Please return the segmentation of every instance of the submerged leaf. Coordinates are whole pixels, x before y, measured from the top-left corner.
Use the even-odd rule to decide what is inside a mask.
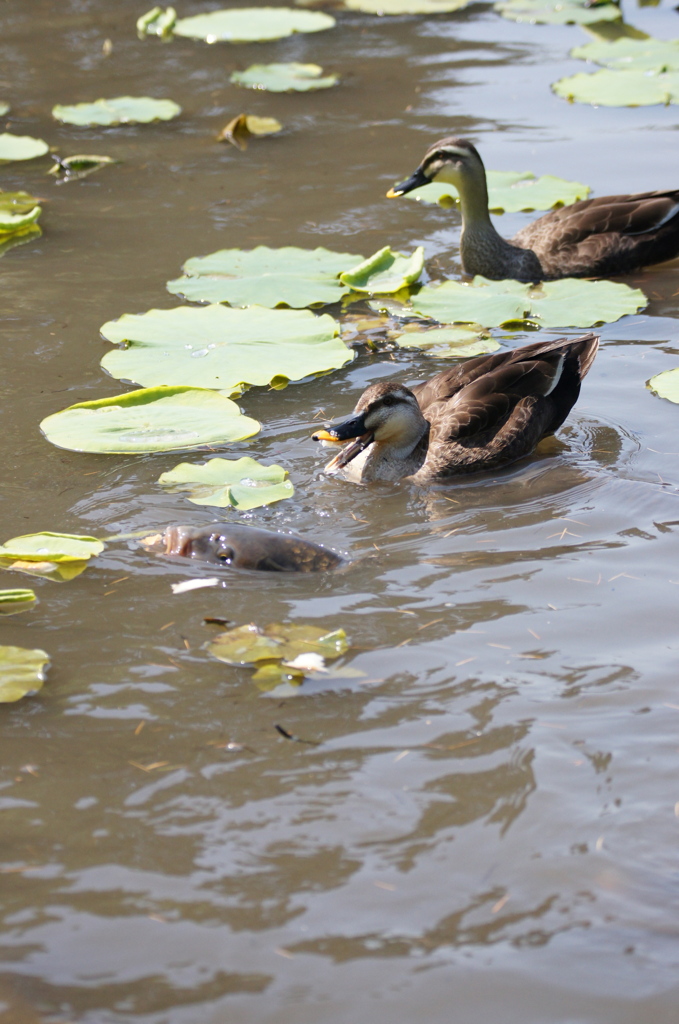
[[[679,70],[679,40],[660,40],[653,38],[638,39],[634,38],[620,38],[611,42],[598,40],[572,49],[570,55],[575,58],[591,61],[612,69],[624,70],[657,71]]]
[[[93,537],[45,531],[43,532],[15,537],[0,545],[0,558],[36,562],[50,561],[55,563],[84,561],[99,554],[105,549],[105,542]]]
[[[0,614],[5,615],[13,615],[28,610],[36,604],[37,600],[34,590],[21,588],[12,589],[0,590]]]
[[[231,74],[229,82],[248,88],[273,92],[313,91],[333,87],[339,80],[339,75],[333,74],[323,77],[323,68],[315,64],[292,63],[253,64],[242,72],[236,71]]]
[[[52,111],[54,118],[62,122],[79,126],[113,126],[123,124],[147,123],[159,120],[167,121],[181,114],[181,107],[171,100],[146,97],[123,96],[109,99],[103,99],[71,105],[56,105]]]
[[[530,172],[501,172],[492,170],[487,172],[487,179],[489,198],[489,210],[494,213],[546,210],[570,204],[586,198],[590,191],[590,187],[579,182],[565,180],[551,175],[545,175],[537,178]],[[405,194],[405,198],[438,204],[445,207],[459,204],[459,197],[454,185],[434,182]]]
[[[331,660],[345,653],[350,648],[343,629],[329,631],[320,627],[307,625],[277,624],[273,623],[262,630],[253,624],[238,627],[220,634],[206,646],[209,653],[219,660],[231,665],[254,665],[262,661],[291,661],[301,654],[312,652]]]
[[[480,325],[469,325],[469,327],[444,327],[424,329],[418,324],[410,327],[417,327],[392,336],[400,348],[412,349],[416,348],[435,358],[467,358],[492,352],[500,348],[499,343],[489,335],[484,333]]]
[[[392,294],[417,281],[424,267],[424,248],[419,247],[408,257],[386,246],[364,261],[339,275],[339,281],[351,287],[353,291],[371,294]]]
[[[467,7],[473,0],[344,0],[344,7],[351,10],[355,10],[380,15],[429,14],[448,13]]]
[[[122,395],[73,405],[44,419],[39,427],[50,442],[59,447],[77,451],[103,453],[134,453],[190,449],[209,444],[224,444],[252,436],[260,430],[258,421],[242,415],[234,402],[213,390],[184,387],[164,387],[160,386],[135,391]]]
[[[231,120],[217,136],[217,140],[229,142],[241,151],[245,151],[251,137],[270,135],[280,132],[283,126],[275,118],[263,117],[252,115],[241,114]]]
[[[570,24],[575,23],[583,25],[596,22],[621,20],[621,13],[619,7],[612,3],[588,3],[584,0],[532,0],[503,0],[494,5],[494,9],[500,12],[503,17],[519,22],[554,24]]]
[[[180,384],[217,389],[237,394],[250,385],[268,385],[282,389],[289,382],[340,368],[354,357],[338,337],[339,326],[330,315],[317,316],[307,310],[272,310],[257,306],[237,310],[215,304],[202,308],[180,307],[170,310],[153,310],[141,315],[125,315],[101,328],[104,337],[114,343],[127,343],[127,348],[109,352],[102,360],[102,365],[113,377],[133,381],[148,387],[161,383]]]
[[[679,368],[675,368],[656,375],[649,380],[647,386],[656,394],[660,397],[675,403],[679,404]]]
[[[594,73],[581,73],[561,79],[552,85],[553,92],[567,99],[596,106],[640,106],[679,103],[679,72],[653,73],[637,70],[613,70],[605,69]]]
[[[178,20],[174,27],[175,35],[204,40],[208,43],[227,42],[250,42],[272,40],[286,37],[296,33],[311,33],[333,28],[336,23],[334,18],[326,13],[282,7],[256,7],[252,8],[234,8],[227,10],[218,10]]]
[[[3,132],[0,136],[0,162],[7,162],[33,159],[42,156],[49,151],[49,146],[44,140],[34,138],[30,136],[19,136]]]
[[[160,476],[158,483],[164,486],[171,486],[178,490],[189,490],[189,501],[196,504],[223,507],[233,507],[242,511],[267,505],[292,496],[295,492],[286,470],[276,465],[265,466],[248,456],[235,460],[216,457],[201,465],[182,463]]]
[[[14,702],[29,694],[33,694],[41,689],[46,677],[46,672],[50,659],[48,654],[40,649],[29,649],[13,646],[0,646],[0,703]]]
[[[57,176],[61,176],[61,180],[65,181],[82,179],[105,166],[119,162],[109,156],[89,155],[76,155],[62,158],[52,153],[52,158],[56,163],[47,173]]]
[[[359,255],[333,252],[321,247],[312,251],[291,246],[278,249],[259,246],[252,250],[225,249],[203,257],[190,258],[183,266],[185,276],[167,283],[168,291],[194,301],[227,302],[233,306],[246,306],[255,304],[272,308],[283,304],[296,308],[339,301],[351,288],[340,283],[340,273],[364,258]]]

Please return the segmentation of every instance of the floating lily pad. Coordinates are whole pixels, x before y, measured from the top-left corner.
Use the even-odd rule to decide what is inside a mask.
[[[574,23],[584,25],[595,22],[621,20],[621,12],[617,5],[610,3],[597,3],[575,2],[575,0],[505,0],[494,5],[494,9],[500,12],[503,17],[519,22],[554,24],[569,24]]]
[[[571,57],[591,61],[611,69],[626,70],[654,71],[658,72],[679,70],[679,40],[670,40],[621,38],[611,42],[598,40],[575,48],[571,51]]]
[[[367,259],[339,275],[339,280],[350,287],[353,291],[371,294],[392,294],[418,280],[424,267],[424,247],[418,247],[410,257],[406,256],[386,246]]]
[[[295,247],[284,247],[277,249],[259,246],[252,250],[227,249],[218,251],[207,256],[190,258],[183,266],[185,276],[167,283],[168,291],[194,301],[227,302],[234,306],[246,306],[254,304],[271,308],[284,304],[296,308],[339,301],[351,288],[340,283],[339,273],[364,259],[361,255],[333,252],[323,248],[308,250]]]
[[[236,71],[231,74],[229,82],[248,88],[273,92],[311,91],[333,87],[339,80],[339,75],[333,74],[323,77],[323,68],[315,64],[293,63],[274,63],[266,65],[260,64],[252,65],[242,72]]]
[[[679,405],[679,368],[675,368],[661,373],[654,376],[648,381],[648,387],[660,397],[668,400]]]
[[[10,558],[28,561],[74,562],[86,560],[99,554],[105,549],[105,543],[97,538],[46,531],[12,538],[0,546],[0,558]]]
[[[19,231],[35,223],[42,212],[37,200],[26,192],[0,192],[0,235]]]
[[[353,359],[353,355],[338,338],[338,324],[330,315],[317,316],[307,310],[272,310],[257,306],[237,310],[214,304],[202,308],[180,307],[170,310],[153,310],[141,315],[126,315],[101,327],[103,336],[112,343],[127,343],[127,348],[110,352],[102,359],[102,365],[113,377],[133,381],[148,387],[161,383],[178,384],[218,389],[234,395],[250,385],[267,385],[281,389],[291,381],[337,369]]]
[[[403,332],[390,335],[401,348],[421,350],[429,356],[436,358],[467,358],[492,352],[500,349],[500,344],[483,330],[478,324],[467,327],[444,327],[423,329],[420,324],[412,324]]]
[[[158,484],[178,490],[188,490],[190,494],[188,500],[197,505],[210,505],[220,507],[233,507],[242,511],[267,505],[294,495],[294,488],[285,469],[276,465],[265,466],[248,456],[235,460],[214,458],[201,465],[182,463],[160,476]]]
[[[0,136],[0,162],[22,161],[36,158],[42,156],[49,151],[49,146],[44,140],[34,138],[30,136],[19,136],[3,132]]]
[[[113,126],[123,124],[147,123],[160,120],[167,121],[181,114],[181,106],[168,99],[157,99],[149,97],[139,97],[123,96],[110,99],[101,99],[88,103],[80,103],[73,105],[56,105],[52,111],[53,117],[61,122],[81,126]]]
[[[5,114],[9,113],[10,109],[11,109],[9,104],[3,101],[0,101],[0,116],[4,116]]]
[[[0,614],[5,615],[11,615],[23,612],[31,608],[36,604],[37,600],[34,590],[22,588],[0,590]]]
[[[279,121],[274,118],[241,114],[231,120],[219,134],[216,140],[229,142],[241,151],[246,151],[249,140],[253,137],[264,136],[280,132],[283,127]]]
[[[29,649],[12,646],[0,646],[0,703],[14,702],[29,694],[37,692],[42,688],[46,675],[46,671],[50,660],[49,656],[45,651],[38,649]]]
[[[168,7],[164,10],[161,6],[156,6],[138,19],[136,24],[138,35],[142,38],[147,35],[155,35],[165,40],[171,37],[177,18],[175,9],[172,7]]]
[[[27,227],[7,233],[0,234],[0,257],[4,256],[9,250],[17,246],[38,238],[43,234],[40,228],[37,224],[29,224]]]
[[[555,93],[569,100],[599,106],[642,106],[662,104],[679,103],[679,72],[651,73],[638,70],[613,70],[605,69],[594,73],[580,73],[560,80],[553,84],[552,88]]]
[[[624,315],[637,312],[646,306],[647,300],[642,290],[630,288],[625,284],[604,280],[596,281],[568,278],[534,286],[508,280],[492,282],[478,275],[471,284],[448,281],[437,287],[424,286],[413,300],[414,310],[444,323],[456,323],[481,322],[486,328],[523,320],[531,320],[550,327],[589,327],[602,322],[614,322]]]
[[[108,165],[119,162],[110,157],[95,155],[76,155],[62,158],[52,153],[52,158],[56,163],[47,173],[60,177],[62,181],[80,180]]]
[[[366,13],[381,15],[428,14],[449,13],[466,7],[473,0],[344,0],[344,7],[351,10],[357,10]]]
[[[286,37],[296,33],[311,33],[329,29],[335,26],[335,19],[329,15],[321,12],[302,10],[284,7],[260,7],[256,8],[238,8],[214,11],[178,20],[174,26],[174,35],[204,40],[208,43],[225,42],[250,42],[272,40]]]
[[[490,211],[495,213],[546,210],[565,205],[569,205],[588,196],[590,189],[588,185],[547,175],[537,178],[530,172],[503,172],[491,170],[487,172]],[[434,182],[405,194],[405,198],[438,204],[444,207],[456,206],[460,200],[457,191],[451,184]]]
[[[241,626],[219,634],[207,647],[208,652],[219,660],[230,665],[242,666],[275,661],[291,661],[301,654],[316,653],[327,659],[334,659],[345,653],[350,648],[343,629],[329,631],[317,626],[305,625],[273,624],[262,629],[253,624]]]
[[[59,447],[75,451],[102,453],[135,453],[191,449],[206,445],[224,444],[250,437],[259,432],[260,426],[256,420],[243,416],[235,403],[216,391],[186,387],[151,387],[118,396],[73,405],[44,419],[39,427],[50,442]]]

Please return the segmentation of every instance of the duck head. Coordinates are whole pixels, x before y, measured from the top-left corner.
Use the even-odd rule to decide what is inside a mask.
[[[388,198],[396,198],[424,185],[434,182],[440,182],[453,185],[461,194],[478,180],[485,180],[485,170],[482,160],[473,144],[467,140],[455,137],[446,137],[433,144],[427,151],[418,168],[411,177],[390,189],[386,194]]]

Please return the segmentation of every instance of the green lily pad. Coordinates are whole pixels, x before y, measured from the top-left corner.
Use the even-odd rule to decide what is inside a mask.
[[[13,615],[28,610],[36,604],[37,600],[34,590],[22,588],[10,589],[0,590],[0,614],[5,615]]]
[[[217,141],[227,141],[241,151],[245,151],[251,138],[264,136],[278,133],[282,130],[283,126],[277,119],[269,117],[261,117],[242,113],[230,121],[217,136]]]
[[[500,344],[483,330],[479,325],[471,325],[463,327],[444,327],[423,329],[420,324],[411,324],[401,333],[390,335],[401,348],[422,350],[426,355],[436,358],[467,358],[492,352],[500,349]]]
[[[10,249],[36,239],[42,235],[42,231],[37,224],[29,224],[27,227],[7,233],[0,234],[0,257],[4,256]]]
[[[382,15],[427,14],[449,13],[466,7],[473,0],[344,0],[344,7],[351,10],[356,10],[371,14]]]
[[[161,387],[146,388],[122,395],[73,405],[44,419],[39,427],[49,441],[59,447],[75,451],[120,454],[191,449],[205,445],[225,444],[253,436],[261,428],[257,421],[241,414],[237,405],[225,396],[213,390],[187,387]]]
[[[523,320],[537,321],[541,326],[568,327],[589,327],[602,322],[614,322],[624,315],[637,312],[646,306],[647,300],[643,292],[621,283],[604,280],[596,281],[568,278],[533,286],[509,280],[492,282],[478,275],[470,284],[448,281],[437,287],[423,287],[413,301],[414,310],[444,323],[482,322],[486,328]]]
[[[638,70],[615,70],[606,69],[593,73],[581,73],[561,79],[552,85],[553,92],[569,100],[599,106],[642,106],[662,104],[679,103],[679,72],[651,73]]]
[[[654,71],[658,72],[679,70],[679,40],[660,40],[653,38],[640,39],[630,38],[621,38],[611,42],[598,40],[572,49],[570,55],[575,58],[587,60],[611,69],[624,70],[630,69],[644,71]]]
[[[675,403],[679,404],[679,368],[675,368],[661,373],[654,376],[649,380],[647,386],[656,394],[660,397]]]
[[[83,561],[100,554],[105,548],[104,541],[91,537],[46,531],[12,538],[0,546],[0,557],[36,562],[49,561],[57,563]]]
[[[493,6],[503,17],[519,22],[554,24],[579,24],[584,25],[597,22],[621,20],[621,12],[617,5],[610,3],[596,3],[588,5],[583,1],[578,3],[574,0],[505,0]]]
[[[23,229],[35,223],[42,212],[37,200],[26,192],[0,192],[0,234],[12,233]]]
[[[0,162],[22,161],[36,158],[42,156],[49,151],[49,146],[44,140],[34,138],[30,136],[19,136],[3,132],[0,136]]]
[[[41,689],[45,680],[46,670],[50,660],[49,656],[44,650],[2,645],[0,649],[0,703],[14,702],[29,694],[37,692]]]
[[[126,348],[109,352],[102,360],[102,365],[113,377],[134,381],[149,388],[157,384],[178,384],[218,389],[234,395],[250,385],[267,385],[282,389],[292,380],[298,380],[342,367],[353,359],[353,354],[338,337],[339,325],[328,315],[317,316],[308,310],[271,310],[257,305],[238,310],[213,303],[202,308],[180,307],[170,310],[153,310],[141,315],[123,315],[119,320],[106,323],[101,330],[104,337],[115,344],[126,343]]]
[[[225,42],[247,42],[264,41],[283,38],[296,33],[311,33],[326,30],[335,26],[335,19],[326,13],[282,7],[260,7],[256,8],[238,8],[214,11],[178,20],[174,26],[174,35],[204,40],[208,43]]]
[[[575,181],[570,181],[550,175],[535,178],[531,172],[501,172],[492,170],[487,172],[490,211],[494,213],[546,210],[570,204],[587,197],[590,191],[589,186]],[[426,203],[437,203],[444,208],[459,204],[459,197],[454,185],[434,182],[405,194],[405,198],[420,200]]]
[[[172,7],[168,7],[164,10],[161,6],[156,6],[138,19],[136,25],[138,35],[142,38],[147,35],[155,35],[165,40],[171,37],[177,19],[176,10]]]
[[[242,511],[264,506],[294,495],[294,488],[285,469],[276,465],[265,466],[248,456],[236,460],[214,458],[201,465],[182,463],[160,476],[158,484],[178,490],[188,490],[190,494],[188,500],[197,505],[210,505],[220,507],[233,507]]]
[[[167,121],[181,114],[181,107],[171,100],[146,97],[123,96],[110,99],[101,99],[88,103],[80,103],[73,105],[56,105],[52,111],[53,117],[61,122],[81,126],[112,126],[126,124],[147,123],[160,120]]]
[[[343,629],[329,631],[317,626],[306,625],[274,624],[262,629],[253,624],[241,626],[219,634],[206,648],[211,655],[226,664],[241,666],[273,661],[291,661],[301,654],[316,653],[327,659],[334,659],[345,653],[350,648]]]
[[[249,66],[244,72],[236,71],[232,73],[229,80],[234,84],[253,89],[274,92],[312,91],[329,88],[337,84],[340,76],[333,74],[323,77],[323,68],[315,64],[292,63],[257,64]]]
[[[339,275],[339,280],[350,287],[353,291],[370,294],[391,294],[417,281],[424,268],[424,247],[418,247],[410,257],[406,256],[386,246],[367,259]]]
[[[108,165],[114,164],[119,161],[107,156],[81,154],[63,158],[59,157],[55,154],[51,154],[55,164],[47,173],[60,177],[62,181],[80,180]]]
[[[3,116],[9,112],[11,108],[9,104],[3,101],[0,101],[0,116]]]
[[[302,308],[309,305],[334,303],[350,290],[349,286],[342,286],[339,276],[342,271],[364,258],[359,255],[333,252],[323,248],[308,250],[295,247],[284,247],[277,249],[259,246],[252,250],[225,249],[203,257],[190,258],[183,266],[184,277],[168,282],[167,287],[170,292],[193,301],[226,302],[233,306],[246,306],[255,304],[271,308],[284,304],[296,308]]]

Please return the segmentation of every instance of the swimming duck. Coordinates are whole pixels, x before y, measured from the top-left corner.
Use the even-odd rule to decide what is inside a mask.
[[[647,265],[670,260],[679,255],[679,190],[649,192],[632,195],[608,196],[577,202],[548,213],[521,230],[508,242],[500,236],[490,220],[485,168],[476,148],[467,140],[449,136],[437,142],[428,149],[420,165],[411,177],[388,191],[387,197],[394,198],[434,181],[452,184],[458,190],[463,224],[460,242],[462,265],[465,273],[497,280],[509,278],[524,282],[533,282],[570,277],[600,277],[629,273]]]
[[[355,482],[405,479],[414,484],[444,482],[455,475],[494,469],[513,462],[532,452],[539,441],[562,425],[578,397],[581,383],[596,355],[599,338],[590,332],[584,336],[530,344],[513,350],[470,359],[410,389],[395,383],[377,383],[367,388],[356,405],[353,416],[326,431],[322,430],[312,435],[314,440],[337,442],[353,439],[325,468],[326,474],[339,475]]]

